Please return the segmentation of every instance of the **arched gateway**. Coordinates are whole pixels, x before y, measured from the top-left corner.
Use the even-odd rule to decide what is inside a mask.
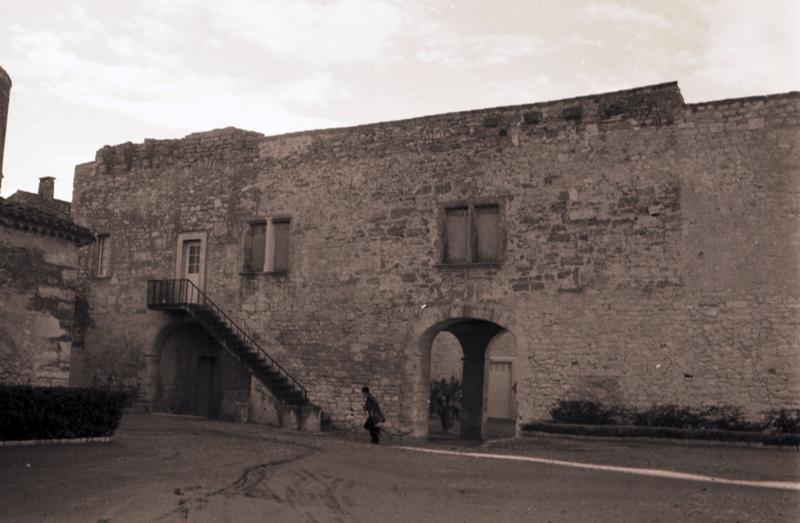
[[[250,395],[250,374],[198,323],[183,318],[168,323],[158,335],[156,340],[157,368],[156,388],[153,403],[154,410],[179,414],[189,414],[213,418],[230,418],[234,415],[237,402],[247,402]]]
[[[410,427],[413,437],[424,437],[428,435],[429,391],[431,376],[431,348],[435,337],[442,332],[449,332],[457,339],[463,352],[462,367],[462,397],[460,438],[465,439],[479,440],[484,438],[487,418],[486,399],[487,376],[486,357],[487,349],[491,341],[501,334],[510,330],[511,321],[490,308],[475,306],[424,309],[419,319],[413,323],[406,350],[407,356],[405,369],[410,391],[404,397],[403,417]]]

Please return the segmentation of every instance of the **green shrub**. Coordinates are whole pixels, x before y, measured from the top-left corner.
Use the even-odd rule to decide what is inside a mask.
[[[431,385],[429,403],[431,415],[436,414],[439,416],[442,428],[446,433],[453,425],[453,420],[460,416],[460,408],[462,397],[462,383],[451,375],[449,381],[443,378],[439,380],[432,380]]]
[[[731,431],[760,431],[763,427],[763,423],[745,420],[740,408],[727,406],[713,406],[697,409],[673,405],[654,406],[647,410],[636,414],[634,425],[650,427],[666,427],[686,429],[724,430]]]
[[[588,424],[592,425],[599,424],[605,425],[616,424],[622,416],[623,413],[621,409],[611,409],[604,406],[603,404],[591,401],[581,400],[561,400],[549,411],[553,421],[560,423],[583,424]]]
[[[122,415],[122,410],[129,398],[126,392],[113,391],[91,388],[35,387],[24,385],[0,385],[0,440],[58,439],[67,438],[109,436],[116,430]]]
[[[671,404],[663,405],[655,405],[646,410],[628,409],[616,406],[606,406],[598,402],[583,400],[560,400],[549,411],[554,423],[592,425],[631,425],[639,427],[659,427],[666,428],[754,432],[769,431],[779,434],[800,434],[800,409],[780,409],[769,411],[762,421],[749,421],[744,418],[740,408],[727,406],[711,406],[698,409]]]
[[[448,380],[444,378],[437,380],[432,380],[431,384],[429,400],[429,410],[430,414],[438,413],[439,408],[443,405],[445,405],[457,408],[461,403],[462,397],[462,383],[456,378],[452,376]]]
[[[694,428],[701,427],[703,423],[703,418],[695,411],[687,407],[682,407],[675,405],[658,405],[642,412],[637,412],[634,419],[634,425],[638,426],[655,427],[688,428]]]
[[[757,432],[763,430],[763,422],[755,422],[745,420],[740,408],[736,407],[725,406],[721,407],[717,406],[712,406],[700,410],[699,414],[703,421],[701,426],[704,428],[733,431],[753,431]]]
[[[783,409],[772,410],[767,412],[764,421],[764,428],[782,434],[800,434],[800,409]]]

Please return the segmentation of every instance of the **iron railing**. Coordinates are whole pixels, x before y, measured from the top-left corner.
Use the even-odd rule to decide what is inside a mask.
[[[147,306],[152,309],[168,309],[181,308],[194,315],[193,309],[203,307],[214,313],[227,327],[244,341],[254,348],[280,373],[296,386],[302,394],[304,399],[308,399],[307,391],[301,383],[272,357],[220,307],[210,300],[207,295],[188,279],[175,279],[171,280],[149,280],[147,291]]]

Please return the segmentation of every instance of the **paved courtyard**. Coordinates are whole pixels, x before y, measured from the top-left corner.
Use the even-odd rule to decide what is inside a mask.
[[[133,414],[126,416],[114,443],[0,448],[0,521],[286,521],[290,522],[363,521],[795,521],[800,520],[800,453],[794,450],[680,446],[637,442],[607,442],[558,438],[527,438],[495,441],[478,446],[443,440],[421,445],[387,437],[381,446],[368,445],[366,434],[329,433],[313,435],[266,427],[173,416]]]

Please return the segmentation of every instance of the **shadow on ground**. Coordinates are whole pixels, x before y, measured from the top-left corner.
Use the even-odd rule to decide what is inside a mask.
[[[460,420],[453,420],[453,426],[445,432],[438,417],[431,417],[429,420],[429,436],[428,441],[431,443],[457,444],[465,446],[479,446],[483,442],[472,440],[462,440],[460,437]],[[490,441],[515,437],[515,421],[513,420],[490,418],[487,422],[485,434],[485,441]]]

